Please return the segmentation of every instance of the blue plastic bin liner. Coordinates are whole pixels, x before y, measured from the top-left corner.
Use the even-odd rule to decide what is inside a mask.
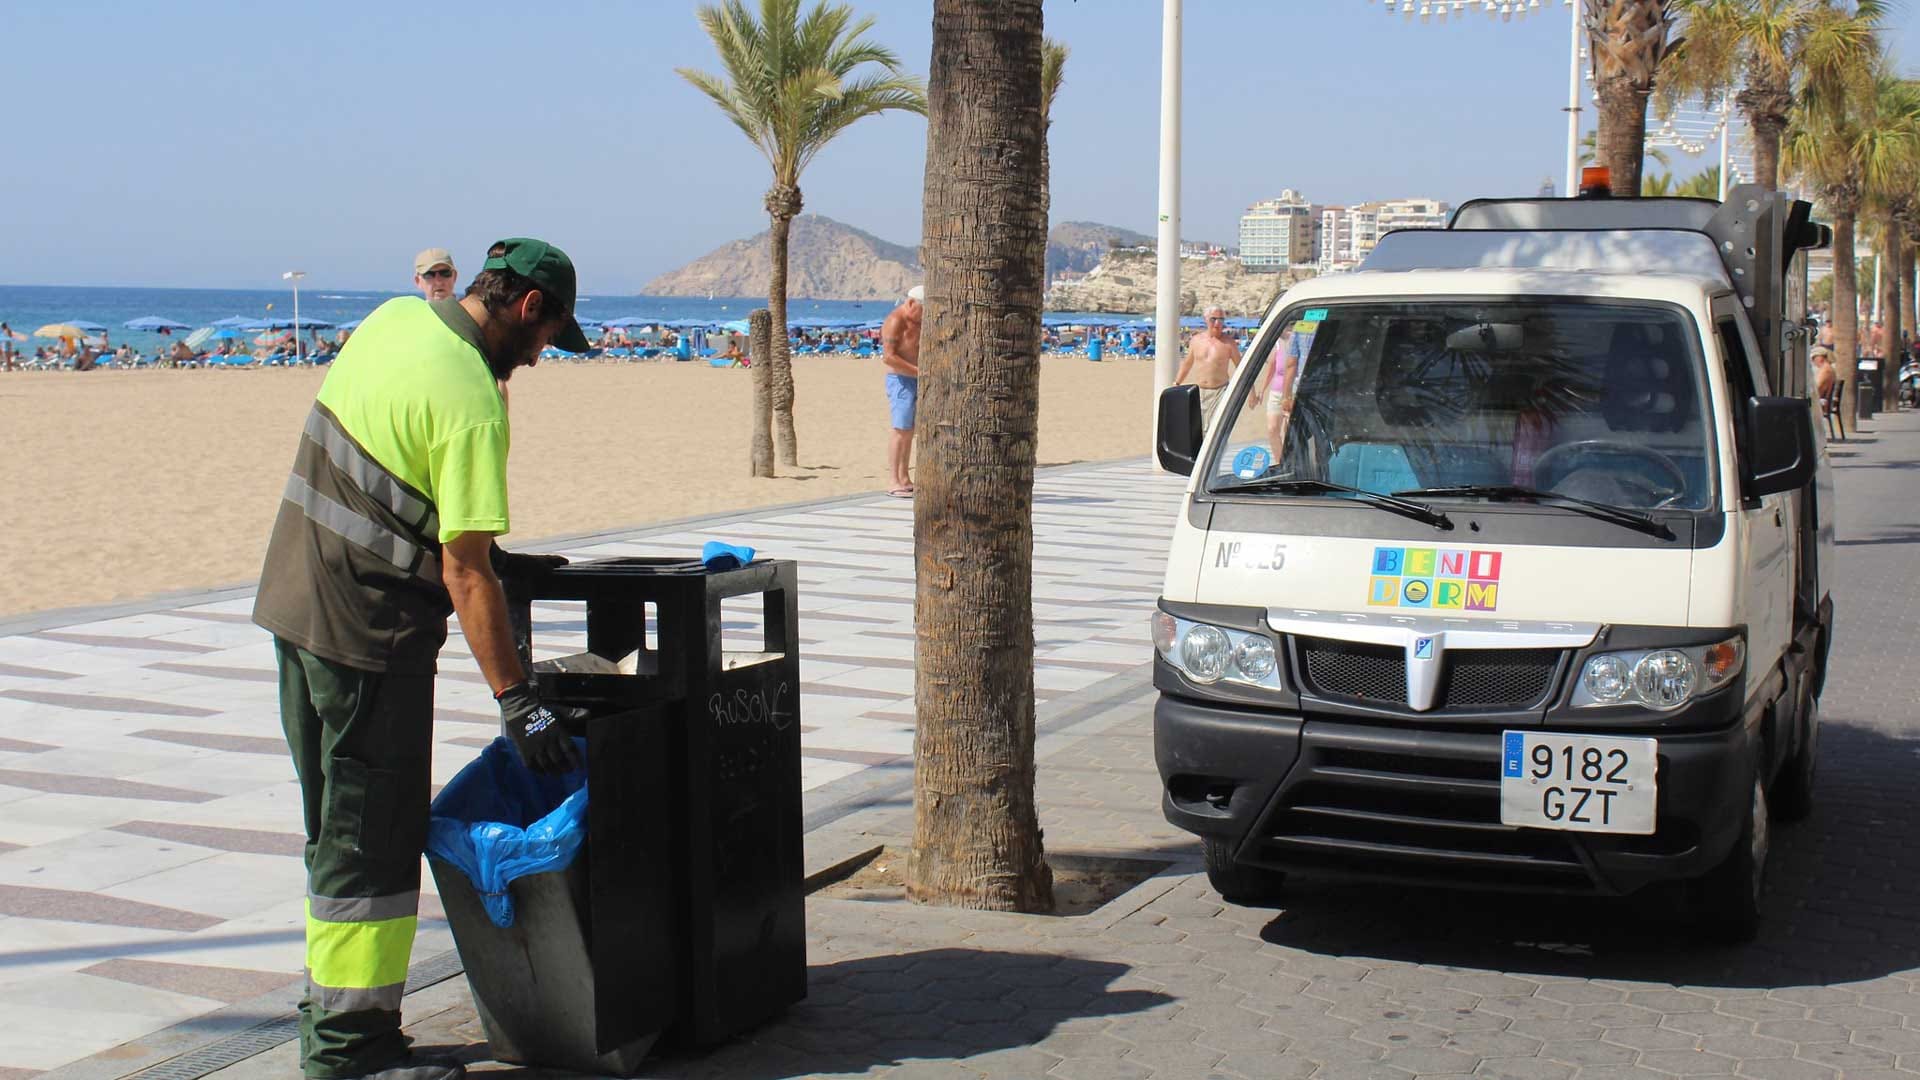
[[[720,541],[708,541],[703,545],[702,560],[710,571],[721,571],[735,569],[751,563],[756,553],[752,547],[731,545]]]
[[[537,773],[523,764],[507,738],[499,737],[449,782],[431,804],[427,854],[462,870],[477,890],[490,919],[497,927],[510,927],[515,920],[508,883],[523,876],[562,870],[571,864],[587,834],[588,795],[586,770],[557,775]],[[574,740],[584,762],[585,739]]]

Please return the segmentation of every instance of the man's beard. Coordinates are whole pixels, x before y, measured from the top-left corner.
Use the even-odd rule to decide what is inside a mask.
[[[488,364],[496,380],[503,382],[509,380],[513,371],[519,367],[532,365],[537,358],[537,332],[532,326],[518,325],[507,331],[504,342],[488,356]]]

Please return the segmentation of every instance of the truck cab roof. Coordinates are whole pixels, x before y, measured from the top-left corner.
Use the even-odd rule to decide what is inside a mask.
[[[1731,288],[1724,274],[1701,273],[1697,268],[1663,271],[1613,269],[1527,268],[1499,265],[1468,265],[1459,267],[1370,269],[1304,280],[1288,290],[1285,297],[1288,308],[1318,300],[1381,298],[1403,299],[1412,296],[1562,296],[1652,300],[1688,306]]]

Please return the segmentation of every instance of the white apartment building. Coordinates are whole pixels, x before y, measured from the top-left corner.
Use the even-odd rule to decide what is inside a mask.
[[[1395,229],[1444,227],[1453,208],[1440,200],[1414,198],[1361,203],[1348,207],[1323,207],[1320,220],[1321,235],[1317,253],[1319,266],[1327,270],[1347,269],[1361,261],[1372,251],[1380,236]]]
[[[1325,206],[1320,209],[1316,264],[1323,269],[1346,269],[1351,263],[1350,253],[1352,248],[1352,214],[1349,208],[1342,206]]]
[[[1379,231],[1383,233],[1397,229],[1426,228],[1444,228],[1452,209],[1450,204],[1438,200],[1415,198],[1386,201],[1380,204],[1379,219]]]
[[[1279,197],[1255,203],[1241,218],[1239,246],[1241,263],[1246,269],[1264,272],[1278,272],[1297,266],[1313,264],[1318,256],[1316,208],[1294,190],[1285,188]]]

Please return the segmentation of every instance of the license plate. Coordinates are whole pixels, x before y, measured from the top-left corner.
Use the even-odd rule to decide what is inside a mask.
[[[1505,731],[1503,737],[1501,784],[1501,819],[1504,824],[1550,829],[1647,835],[1656,831],[1656,739],[1573,735],[1526,731]]]

